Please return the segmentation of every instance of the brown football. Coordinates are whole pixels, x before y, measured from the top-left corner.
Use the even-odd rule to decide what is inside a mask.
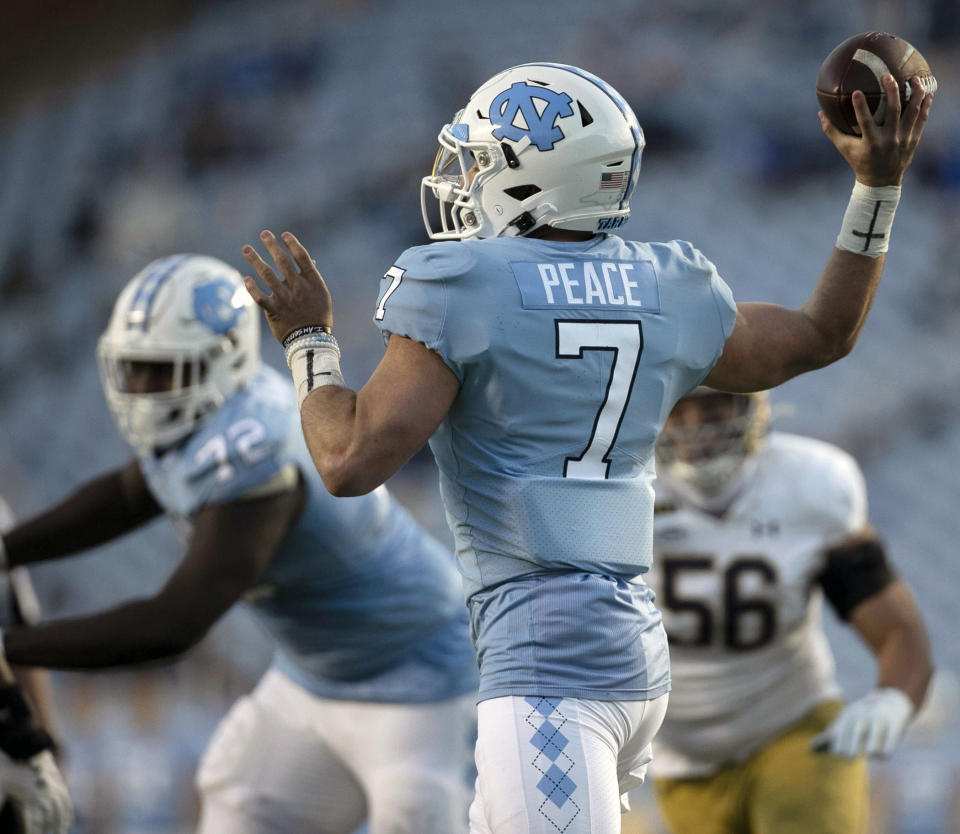
[[[895,35],[883,32],[867,32],[849,38],[836,47],[823,62],[817,75],[816,90],[820,106],[833,124],[846,134],[859,135],[860,131],[852,104],[852,92],[861,89],[877,124],[883,124],[886,108],[886,100],[880,79],[887,72],[892,74],[900,90],[901,108],[912,94],[908,79],[918,75],[925,93],[937,90],[937,83],[926,60],[910,43]]]

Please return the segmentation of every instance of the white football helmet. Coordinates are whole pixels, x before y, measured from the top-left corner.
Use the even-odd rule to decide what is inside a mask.
[[[134,448],[143,453],[167,447],[191,433],[200,420],[217,409],[252,377],[260,365],[260,323],[254,304],[237,270],[214,257],[182,254],[155,260],[138,273],[120,293],[107,328],[98,343],[98,362],[106,398],[120,432]]]
[[[424,221],[430,238],[451,240],[523,235],[542,226],[589,232],[609,231],[620,227],[629,218],[629,200],[638,178],[645,137],[633,111],[620,94],[604,81],[574,66],[532,62],[503,71],[482,85],[439,135],[440,148],[431,175],[422,179],[421,200]],[[439,203],[439,230],[431,216],[431,197]]]
[[[706,496],[715,495],[723,491],[741,469],[750,454],[758,450],[768,430],[770,415],[768,392],[740,393],[727,393],[704,387],[699,387],[679,401],[664,427],[656,446],[658,474],[666,480],[685,485]]]

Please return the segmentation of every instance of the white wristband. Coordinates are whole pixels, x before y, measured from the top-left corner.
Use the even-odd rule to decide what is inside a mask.
[[[308,394],[320,387],[328,385],[346,386],[340,368],[340,352],[338,344],[334,337],[325,334],[313,337],[306,337],[297,340],[286,348],[286,358],[292,374],[297,396],[299,409]]]
[[[875,258],[887,252],[893,220],[900,198],[901,190],[900,186],[887,186],[875,187],[867,186],[857,181],[854,186],[843,220],[841,230],[836,242],[836,248]]]

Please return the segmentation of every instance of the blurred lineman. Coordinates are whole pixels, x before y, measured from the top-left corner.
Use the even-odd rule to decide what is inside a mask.
[[[66,834],[72,821],[72,802],[53,755],[54,744],[49,734],[37,721],[7,663],[0,656],[0,803],[5,806],[0,819],[1,830],[13,834]]]
[[[890,755],[923,699],[933,669],[923,620],[904,581],[896,579],[874,530],[868,524],[865,485],[855,461],[840,449],[813,439],[766,431],[769,411],[767,394],[728,394],[700,389],[677,403],[658,443],[653,570],[648,581],[656,590],[670,642],[674,688],[668,713],[655,744],[653,772],[660,807],[673,834],[858,834],[866,831],[868,769],[862,755]],[[821,625],[822,596],[858,631],[878,660],[878,681],[875,691],[844,707],[835,677],[833,659]]]
[[[203,834],[244,834],[256,832],[351,832],[366,819],[371,833],[449,834],[466,826],[477,678],[453,555],[422,530],[383,488],[357,499],[334,499],[324,488],[304,446],[294,392],[274,371],[260,365],[259,318],[236,270],[211,257],[179,255],[152,262],[121,293],[98,349],[104,391],[120,431],[137,452],[131,463],[86,484],[54,507],[3,535],[10,566],[64,556],[115,538],[166,512],[188,537],[185,555],[159,593],[100,613],[4,632],[6,656],[11,663],[70,669],[104,668],[175,656],[191,648],[236,601],[245,597],[278,644],[274,663],[251,695],[238,701],[215,734],[198,772]]]
[[[408,249],[386,273],[374,318],[388,339],[385,357],[359,393],[344,386],[329,292],[308,252],[291,236],[260,235],[283,280],[247,245],[242,251],[271,292],[268,296],[251,277],[246,284],[284,348],[299,395],[303,428],[314,462],[332,493],[353,496],[376,488],[428,440],[441,472],[441,491],[457,545],[480,666],[477,796],[471,808],[471,832],[592,834],[620,831],[620,794],[642,781],[652,739],[663,718],[670,682],[666,640],[651,591],[641,579],[652,559],[654,442],[675,401],[701,383],[736,391],[765,389],[846,355],[858,336],[878,283],[899,186],[930,110],[917,82],[902,116],[895,82],[886,80],[888,121],[878,128],[860,95],[856,102],[864,139],[839,134],[821,117],[825,131],[854,169],[858,181],[838,241],[812,296],[800,311],[767,304],[736,304],[712,263],[688,242],[636,243],[609,233],[626,221],[645,139],[633,111],[612,87],[581,69],[557,64],[527,64],[507,70],[484,84],[442,132],[434,173],[423,180],[424,217],[434,244]],[[855,232],[871,228],[867,247]],[[439,230],[429,209],[439,202]]]
[[[42,670],[24,668],[10,669],[0,655],[0,710],[6,710],[12,725],[3,728],[4,719],[0,716],[0,736],[5,735],[23,749],[10,748],[0,739],[0,814],[0,831],[44,833],[67,831],[72,817],[72,804],[64,782],[53,756],[55,745],[52,735],[52,704],[48,675]],[[23,567],[0,573],[0,629],[36,622],[39,616],[39,605],[27,570]],[[14,526],[14,518],[7,503],[0,497],[0,535]],[[3,561],[2,539],[0,541],[0,562]],[[8,756],[8,749],[19,755]]]

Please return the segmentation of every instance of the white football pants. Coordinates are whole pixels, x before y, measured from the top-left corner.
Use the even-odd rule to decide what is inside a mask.
[[[483,701],[478,705],[477,780],[476,795],[470,809],[470,834],[620,834],[621,796],[643,782],[651,756],[651,742],[665,717],[668,695],[653,700],[610,702],[572,698],[507,696]]]
[[[468,806],[473,792],[473,746],[476,722],[475,694],[432,704],[396,704],[326,700],[314,696],[277,671],[269,670],[251,694],[239,699],[219,725],[201,763],[196,780],[203,801],[199,834],[351,834],[366,820],[369,834],[455,834],[466,830]]]

